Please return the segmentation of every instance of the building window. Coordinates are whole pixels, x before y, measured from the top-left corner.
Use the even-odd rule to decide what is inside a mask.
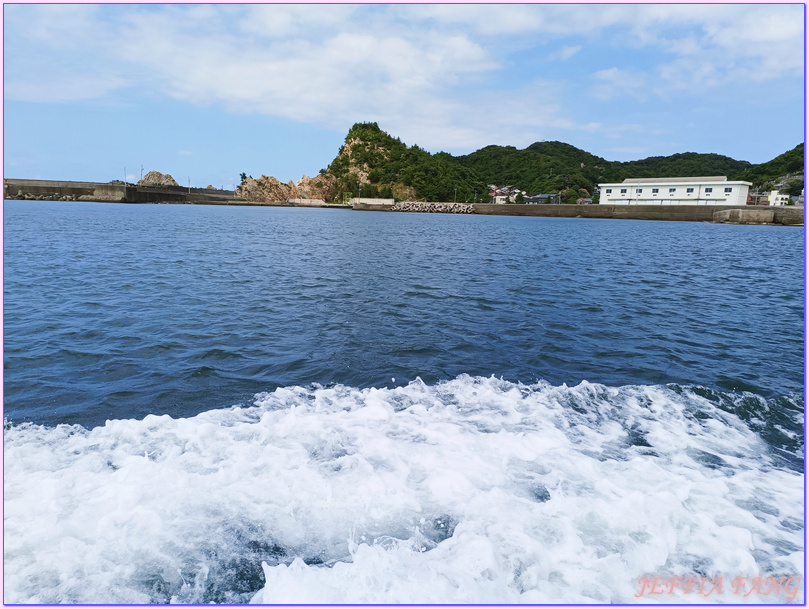
[[[732,187],[725,187],[724,190],[725,193],[731,193],[732,191]]]
[[[606,189],[605,192],[606,194],[610,194],[612,193],[612,189],[610,188]]]
[[[706,187],[704,190],[705,193],[707,194],[712,193],[712,188],[710,187]]]
[[[657,188],[653,188],[652,190],[652,194],[657,194],[659,191],[659,189]]]
[[[641,194],[643,189],[641,188],[637,188],[636,190],[636,194]]]
[[[676,192],[676,188],[669,188],[669,193],[673,194],[674,193]]]
[[[625,194],[627,193],[627,189],[621,189],[620,192],[620,194]]]
[[[686,191],[688,194],[692,194],[694,192],[694,188],[687,188]]]

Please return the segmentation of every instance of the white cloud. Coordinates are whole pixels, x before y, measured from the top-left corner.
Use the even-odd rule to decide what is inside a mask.
[[[583,48],[580,44],[575,46],[564,46],[558,50],[550,54],[550,59],[566,60],[568,59],[577,53]]]
[[[470,148],[496,142],[526,145],[559,130],[591,132],[617,138],[632,132],[634,125],[604,119],[594,104],[592,116],[580,121],[565,103],[565,97],[587,91],[601,102],[626,97],[640,102],[693,94],[731,82],[758,82],[803,74],[803,14],[800,5],[436,5],[8,5],[5,14],[6,68],[4,79],[6,98],[31,101],[73,101],[108,96],[127,86],[157,98],[161,95],[196,104],[218,104],[233,112],[266,114],[344,132],[355,120],[375,120],[406,141],[427,147]],[[608,53],[586,73],[571,73],[565,81],[543,77],[542,66],[522,73],[512,72],[514,50],[545,60],[565,61],[591,46],[620,50],[626,62],[614,61]]]
[[[332,33],[357,31],[357,27],[363,21],[351,19],[359,7],[348,5],[319,5],[315,11],[310,5],[250,5],[245,8],[244,14],[238,19],[238,27],[245,34],[275,39],[282,38],[299,38],[303,36],[311,36],[314,32],[321,34],[325,31]]]
[[[141,78],[171,97],[194,103],[221,103],[231,110],[249,113],[257,112],[342,130],[354,120],[364,120],[374,116],[392,117],[417,113],[418,109],[429,107],[441,110],[452,87],[498,67],[485,49],[464,35],[441,35],[431,31],[413,33],[394,31],[375,33],[371,27],[364,33],[338,32],[293,43],[263,38],[260,42],[238,35],[222,34],[213,38],[199,37],[194,30],[195,19],[179,21],[171,12],[138,13],[129,17],[127,35],[117,44],[121,54],[140,74]]]
[[[593,96],[601,100],[623,95],[646,101],[654,97],[670,98],[681,93],[703,95],[708,90],[721,87],[737,87],[742,83],[753,81],[758,82],[802,75],[804,67],[803,40],[804,32],[801,11],[794,6],[684,5],[660,5],[639,8],[637,21],[631,26],[633,45],[661,50],[671,58],[649,70],[632,72],[617,68],[597,71],[592,76],[595,82],[591,89]]]
[[[127,80],[114,76],[103,77],[99,76],[75,74],[70,76],[64,76],[56,74],[38,74],[36,79],[22,79],[14,78],[4,82],[4,92],[6,99],[17,101],[46,102],[54,103],[69,102],[96,99],[105,95],[128,84]]]
[[[631,72],[613,67],[608,69],[598,71],[593,76],[597,83],[591,87],[591,93],[594,97],[604,100],[622,96],[631,96],[644,101],[647,97],[646,81],[648,80],[648,75],[642,72]]]

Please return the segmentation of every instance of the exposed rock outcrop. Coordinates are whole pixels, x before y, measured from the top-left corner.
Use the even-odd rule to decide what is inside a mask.
[[[303,175],[296,185],[298,191],[304,198],[319,199],[326,201],[333,201],[337,193],[337,181],[335,177],[329,174],[318,174],[317,176],[311,177]]]
[[[284,202],[290,199],[320,199],[324,201],[333,201],[337,190],[336,179],[331,174],[320,174],[311,178],[305,175],[295,184],[291,180],[285,185],[274,177],[262,175],[258,180],[248,176],[237,189],[237,195],[251,202],[265,202],[270,203]]]
[[[180,186],[169,174],[163,174],[157,171],[150,171],[136,184],[139,186],[149,186],[153,187],[170,186]]]

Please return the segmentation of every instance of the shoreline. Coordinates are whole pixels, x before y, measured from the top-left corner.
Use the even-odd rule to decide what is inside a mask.
[[[454,213],[440,210],[441,206],[459,205],[474,208],[471,212],[459,212],[483,215],[527,216],[538,217],[645,220],[674,221],[800,226],[804,226],[804,207],[792,206],[735,206],[713,205],[589,205],[541,204],[532,205],[524,204],[484,204],[420,203],[424,209],[418,210],[401,211],[388,204],[372,204],[354,203],[354,209],[360,211],[411,213]]]
[[[45,201],[77,201],[134,204],[164,204],[213,205],[261,207],[303,207],[323,209],[341,209],[406,213],[454,213],[488,215],[607,219],[622,219],[800,226],[805,225],[804,206],[769,206],[683,205],[628,205],[502,204],[439,202],[409,202],[404,206],[400,203],[387,204],[354,202],[350,205],[312,201],[256,202],[238,198],[233,191],[178,187],[145,187],[132,184],[17,179],[5,178],[4,183],[4,200]]]

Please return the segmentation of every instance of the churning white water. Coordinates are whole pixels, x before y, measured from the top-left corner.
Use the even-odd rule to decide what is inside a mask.
[[[7,425],[5,432],[5,603],[257,602],[262,603],[464,603],[803,602],[803,475],[779,463],[768,444],[742,420],[692,389],[673,386],[522,385],[491,378],[463,376],[431,387],[418,381],[400,388],[292,387],[257,396],[254,406],[209,411],[186,419],[151,415],[142,420],[115,420],[91,430],[78,426]],[[664,583],[672,577],[719,579],[721,589],[712,592]],[[644,587],[644,578],[662,577],[656,590]],[[770,578],[768,588],[752,585],[755,577]]]

